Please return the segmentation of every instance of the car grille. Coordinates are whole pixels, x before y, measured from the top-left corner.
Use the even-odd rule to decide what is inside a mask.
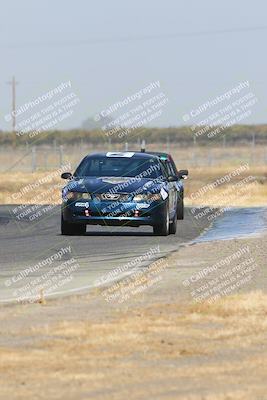
[[[111,201],[126,202],[130,200],[131,199],[131,195],[127,193],[102,193],[100,194],[95,194],[94,196],[97,200],[102,201]]]

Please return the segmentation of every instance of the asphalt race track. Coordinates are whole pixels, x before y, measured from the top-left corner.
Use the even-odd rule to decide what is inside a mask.
[[[52,290],[49,295],[63,295],[87,291],[93,287],[111,271],[117,268],[121,268],[131,261],[132,263],[125,273],[129,273],[132,267],[144,268],[154,260],[161,257],[198,237],[209,224],[205,217],[198,221],[188,207],[185,212],[185,220],[178,221],[177,234],[166,237],[154,236],[150,227],[143,227],[137,228],[88,226],[86,236],[61,236],[60,231],[60,206],[54,206],[49,210],[44,206],[38,208],[39,216],[30,221],[27,215],[23,217],[18,217],[17,206],[0,206],[0,239],[1,257],[0,280],[0,302],[11,302],[15,301],[29,290],[39,287],[56,273],[54,269],[66,261],[75,259],[75,267],[70,275],[71,279],[66,279],[65,283],[59,285]],[[60,259],[50,258],[56,254]],[[60,249],[65,249],[66,253],[62,254]],[[146,255],[142,260],[138,257]]]

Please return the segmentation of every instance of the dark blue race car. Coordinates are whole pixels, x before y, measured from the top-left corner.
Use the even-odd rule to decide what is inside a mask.
[[[63,235],[80,235],[86,233],[86,225],[95,225],[128,226],[137,227],[141,225],[148,225],[153,227],[154,234],[164,236],[176,233],[178,205],[183,193],[183,186],[180,181],[189,175],[187,170],[179,171],[170,170],[164,159],[156,154],[133,152],[109,152],[88,155],[83,159],[73,175],[67,171],[60,176],[64,179],[69,179],[69,183],[62,190],[62,202],[61,231]]]

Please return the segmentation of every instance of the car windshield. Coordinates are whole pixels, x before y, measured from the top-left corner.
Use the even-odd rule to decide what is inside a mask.
[[[137,177],[152,179],[156,179],[162,175],[161,166],[158,160],[154,158],[148,159],[136,158],[110,157],[91,157],[84,159],[78,167],[73,176],[80,177]]]

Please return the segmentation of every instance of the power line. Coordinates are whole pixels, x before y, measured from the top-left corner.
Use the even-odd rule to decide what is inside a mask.
[[[148,35],[132,36],[112,38],[97,38],[82,40],[56,41],[46,41],[32,42],[18,43],[0,44],[0,47],[11,48],[39,47],[41,46],[60,47],[83,46],[99,44],[123,43],[141,41],[166,40],[170,39],[183,38],[187,38],[201,36],[211,36],[216,35],[231,34],[251,32],[263,31],[267,30],[267,26],[258,26],[254,27],[246,27],[225,29],[208,31],[206,30],[202,31],[188,32],[173,33],[152,35]]]

